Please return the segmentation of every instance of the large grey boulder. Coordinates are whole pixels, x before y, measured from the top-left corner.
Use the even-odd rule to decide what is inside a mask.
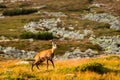
[[[116,54],[114,53],[120,54],[120,36],[119,35],[117,36],[102,36],[97,38],[95,37],[90,37],[89,39],[93,44],[97,44],[103,48],[106,53]]]
[[[35,56],[36,52],[34,51],[28,51],[17,49],[14,47],[4,47],[0,46],[0,51],[4,53],[5,54],[0,54],[0,56],[1,56],[8,59],[12,58],[21,59],[26,59],[33,58]]]
[[[112,15],[106,13],[102,13],[96,14],[90,13],[86,15],[85,14],[84,19],[87,19],[95,21],[108,23],[112,26],[109,27],[116,30],[120,30],[120,18],[118,17],[116,17]]]
[[[95,57],[99,54],[98,53],[97,51],[93,51],[92,49],[87,49],[86,51],[82,52],[81,51],[79,48],[78,48],[74,49],[74,50],[70,52],[71,51],[66,51],[64,55],[57,59],[63,59],[61,60],[66,59],[72,59],[85,58]]]

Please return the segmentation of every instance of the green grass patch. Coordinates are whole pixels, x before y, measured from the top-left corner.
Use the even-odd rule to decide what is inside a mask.
[[[4,16],[9,16],[22,15],[30,14],[38,11],[37,9],[25,9],[19,8],[21,9],[15,9],[9,10],[5,10],[3,13]]]
[[[110,28],[110,24],[104,23],[100,23],[102,24],[99,24],[95,26],[94,25],[94,29],[101,29],[99,28],[103,29],[105,28],[109,29]]]
[[[4,19],[0,19],[0,36],[5,36],[9,38],[9,37],[18,38],[19,36],[23,31],[23,26],[27,23],[31,21],[35,21],[39,19],[39,16],[35,15],[22,15],[20,16],[6,17]]]
[[[54,38],[53,34],[49,32],[45,32],[47,31],[43,32],[34,33],[30,32],[23,32],[20,36],[20,38],[25,39],[34,38],[32,39],[45,40],[50,40]]]
[[[25,2],[20,4],[19,5],[20,8],[26,7],[29,7],[30,5],[30,3]]]
[[[89,7],[86,7],[89,5],[88,1],[84,0],[80,1],[80,0],[71,1],[69,0],[65,1],[61,0],[60,1],[58,0],[54,0],[56,1],[51,1],[45,4],[48,6],[46,9],[58,11],[58,10],[61,11],[69,11],[74,12],[84,10]],[[73,5],[75,6],[72,6]]]
[[[97,37],[102,36],[113,36],[120,35],[120,31],[117,31],[113,29],[108,29],[104,28],[104,30],[101,28],[102,29],[94,30],[95,34]]]

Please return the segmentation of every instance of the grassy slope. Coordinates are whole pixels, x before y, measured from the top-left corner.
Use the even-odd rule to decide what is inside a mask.
[[[36,79],[40,78],[44,80],[51,80],[49,79],[56,80],[71,80],[73,79],[73,75],[77,80],[101,80],[119,80],[120,76],[120,59],[118,58],[97,58],[93,59],[89,59],[75,60],[55,61],[56,67],[55,69],[52,69],[51,64],[48,71],[46,71],[46,65],[44,65],[44,64],[40,66],[41,70],[39,72],[36,68],[34,72],[31,72],[30,69],[30,65],[16,65],[16,61],[17,62],[22,60],[6,60],[0,61],[0,79],[7,79],[11,80],[16,79]],[[99,36],[104,35],[119,35],[120,33],[116,31],[109,29],[105,28],[104,30],[100,28],[96,29],[93,27],[104,23],[93,22],[95,21],[84,20],[80,20],[77,18],[81,15],[79,14],[85,14],[92,11],[87,10],[88,8],[89,3],[83,2],[86,0],[76,0],[72,1],[68,0],[67,1],[61,0],[34,0],[35,6],[42,4],[45,4],[49,6],[45,9],[39,10],[42,11],[61,11],[67,14],[68,14],[69,18],[63,18],[63,19],[65,22],[65,26],[62,26],[67,28],[66,26],[78,24],[78,26],[75,26],[76,31],[77,30],[89,29],[93,30],[95,35]],[[0,35],[4,35],[8,37],[18,37],[21,33],[23,30],[23,25],[31,21],[38,20],[40,17],[40,15],[32,14],[28,15],[20,16],[8,17],[7,17],[3,19],[0,19]],[[0,43],[0,45],[7,46],[11,46],[15,47],[19,49],[29,50],[33,50],[37,51],[49,48],[51,47],[50,42],[46,41],[36,41],[29,43],[31,42],[24,41],[26,42],[4,42]],[[58,48],[59,48],[56,52],[57,54],[61,54],[68,50],[70,51],[72,47],[81,47],[79,48],[83,51],[89,48],[92,48],[96,50],[99,48],[96,48],[93,44],[89,43],[86,39],[82,41],[69,42],[69,41],[58,42]],[[89,63],[87,62],[98,62],[102,64],[109,69],[111,69],[111,71],[107,73],[103,74],[99,74],[94,72],[89,72],[89,71],[82,73],[84,72],[76,71],[78,72],[71,70],[75,67],[80,66],[85,63]],[[110,12],[114,15],[119,15],[119,2],[114,2],[116,4],[112,4],[113,2],[107,2],[104,0],[94,0],[96,1],[104,3],[109,7],[113,5],[113,7],[109,10],[107,7],[106,9],[100,8],[96,8],[92,10],[98,12]],[[8,7],[11,8],[18,7],[18,5],[11,4],[7,4]],[[69,65],[70,71],[66,71]],[[10,31],[10,29],[13,29],[13,31]],[[65,71],[63,72],[59,71],[61,70]],[[70,5],[75,5],[74,7]],[[27,7],[30,8],[30,6]],[[0,13],[2,12],[1,10]]]
[[[28,79],[30,80],[35,79],[52,80],[67,80],[65,79],[70,80],[72,80],[74,78],[77,80],[94,80],[92,79],[99,80],[119,80],[120,76],[120,57],[113,56],[109,56],[109,57],[100,58],[86,59],[69,60],[59,61],[55,61],[55,64],[56,68],[54,69],[53,70],[52,65],[49,65],[49,69],[50,70],[46,71],[46,63],[44,63],[40,66],[40,70],[37,70],[34,66],[34,72],[30,71],[30,65],[17,65],[15,64],[21,60],[10,60],[0,61],[0,79],[7,79],[11,80],[16,79]],[[74,68],[79,66],[80,68],[83,64],[90,63],[92,62],[97,62],[103,64],[103,66],[110,70],[109,72],[101,74],[95,73],[97,72],[85,71],[87,72],[76,71]],[[69,67],[69,72],[68,70]]]
[[[74,28],[74,30],[80,30],[80,31],[82,34],[84,29],[88,29],[93,30],[95,35],[98,36],[109,35],[107,36],[120,35],[120,32],[110,29],[104,27],[104,25],[106,23],[100,23],[93,21],[86,20],[82,20],[79,18],[81,14],[85,14],[93,11],[86,10],[90,4],[89,2],[88,4],[88,0],[77,0],[73,1],[67,0],[68,1],[60,0],[44,0],[46,1],[40,0],[34,0],[33,2],[29,3],[32,6],[24,6],[25,8],[29,8],[33,6],[37,6],[45,4],[49,7],[42,9],[40,9],[41,12],[46,11],[61,11],[69,16],[68,18],[60,18],[63,20],[64,24],[64,25],[60,27],[66,27],[64,28],[68,29],[68,26],[72,25]],[[5,17],[4,19],[0,19],[0,35],[3,35],[9,37],[16,37],[18,38],[20,34],[24,31],[23,28],[23,26],[31,21],[35,21],[42,18],[46,18],[45,17],[41,17],[41,15],[33,14],[29,14],[31,15],[24,15],[9,17]],[[101,50],[100,48],[92,44],[87,40],[88,36],[83,40],[81,41],[74,41],[76,42],[70,41],[70,42],[68,41],[58,42],[58,47],[59,49],[55,52],[58,54],[62,54],[66,51],[72,51],[71,47],[72,48],[80,47],[80,50],[84,51],[89,48],[99,51]],[[47,49],[51,47],[50,43],[46,41],[35,41],[30,43],[26,41],[24,42],[12,42],[12,45],[11,42],[4,42],[0,43],[0,45],[5,46],[10,46],[15,47],[19,49],[28,50],[32,50],[39,51],[45,49]],[[8,9],[11,8],[17,8],[23,3],[17,3],[17,5],[13,3],[6,3]],[[112,2],[113,1],[108,1],[100,0],[102,1],[95,0],[95,2],[98,2],[106,4],[108,7]],[[109,10],[104,10],[107,8],[103,9],[102,8],[103,12],[109,12]],[[95,8],[95,11],[100,10],[102,9],[100,8]],[[103,28],[99,28],[99,24],[100,25],[103,25]],[[76,5],[73,7],[71,7],[71,5]],[[114,3],[117,4],[115,1]],[[94,12],[94,7],[93,10]],[[98,28],[95,27],[97,27],[98,25]],[[104,31],[103,29],[104,28]]]
[[[23,26],[27,23],[34,20],[39,18],[39,16],[33,15],[35,16],[31,15],[27,15],[23,16],[17,16],[11,17],[7,17],[3,19],[0,19],[0,35],[3,35],[9,37],[14,37],[14,36],[18,37],[18,36],[23,30]],[[11,30],[12,28],[12,32]]]

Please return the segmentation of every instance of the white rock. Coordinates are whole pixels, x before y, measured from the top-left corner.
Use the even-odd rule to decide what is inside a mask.
[[[109,27],[117,30],[120,30],[120,19],[119,21],[118,17],[113,16],[106,13],[103,13],[95,14],[90,13],[86,15],[85,14],[84,19],[87,19],[95,21],[108,23],[112,26]]]
[[[17,62],[16,65],[26,64],[30,64],[29,63],[28,61],[19,61],[21,62]]]
[[[40,19],[39,22],[31,22],[27,25],[24,26],[24,27],[26,31],[30,31],[34,33],[38,32],[40,32],[35,29],[37,25],[38,27],[36,28],[40,27],[47,29],[48,29],[48,32],[52,32],[54,36],[64,39],[74,39],[79,40],[80,39],[84,39],[85,35],[86,37],[87,35],[92,33],[92,31],[90,30],[84,30],[84,33],[82,34],[81,35],[77,29],[77,31],[73,31],[65,30],[65,28],[62,28],[58,27],[58,23],[63,21],[59,18],[55,19],[56,18],[52,18],[50,19]]]

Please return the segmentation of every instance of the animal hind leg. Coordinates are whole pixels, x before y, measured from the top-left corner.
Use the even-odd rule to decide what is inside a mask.
[[[31,71],[33,71],[33,68],[35,64],[33,62],[31,66]]]
[[[39,71],[39,67],[37,63],[36,66]]]
[[[35,62],[35,64],[38,70],[39,70],[39,65],[44,61],[40,60],[37,62]]]
[[[36,62],[36,66],[39,71],[39,64],[42,62],[38,62],[37,64]]]
[[[33,68],[35,64],[37,67],[38,62],[36,60],[34,63],[32,63],[31,69],[33,72]]]
[[[48,69],[49,63],[48,62],[48,58],[47,60],[47,71]]]

